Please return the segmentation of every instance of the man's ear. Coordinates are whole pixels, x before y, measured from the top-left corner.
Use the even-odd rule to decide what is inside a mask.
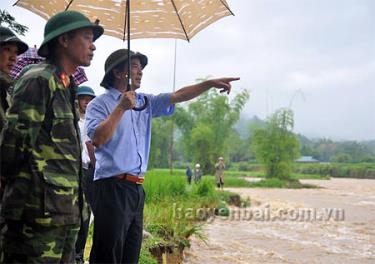
[[[68,46],[68,44],[69,38],[67,34],[63,34],[59,36],[57,40],[60,45],[65,48],[69,47]]]
[[[114,69],[113,71],[113,75],[116,79],[120,79],[123,78],[124,74],[126,79],[128,76],[128,74],[124,73],[124,72],[117,69]]]
[[[117,69],[113,69],[112,71],[113,75],[115,78],[116,79],[120,79],[121,77],[121,71],[120,71]]]

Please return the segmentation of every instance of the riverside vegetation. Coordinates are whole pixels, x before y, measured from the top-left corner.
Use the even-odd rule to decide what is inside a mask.
[[[204,240],[205,238],[201,228],[204,221],[211,217],[214,211],[206,210],[200,210],[206,208],[217,208],[216,213],[226,214],[227,210],[227,204],[235,194],[227,192],[220,192],[215,190],[213,176],[205,177],[197,184],[188,185],[186,179],[185,172],[183,169],[175,170],[174,174],[170,175],[168,170],[164,169],[155,169],[148,172],[146,176],[147,178],[144,185],[146,194],[144,214],[144,229],[151,233],[151,237],[145,239],[143,244],[140,263],[152,263],[162,262],[162,258],[168,258],[168,263],[179,263],[182,259],[182,253],[184,248],[189,246],[189,236],[194,235]],[[176,215],[175,207],[189,209],[190,212],[200,212],[200,214],[183,215]]]

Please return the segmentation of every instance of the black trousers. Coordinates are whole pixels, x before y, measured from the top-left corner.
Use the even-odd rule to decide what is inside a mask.
[[[141,247],[143,231],[143,211],[145,194],[142,186],[134,183],[112,177],[108,179],[98,180],[94,182],[95,190],[95,196],[93,210],[95,218],[94,225],[93,244],[90,255],[90,263],[138,263]]]
[[[84,221],[81,223],[76,242],[75,247],[76,258],[78,259],[82,259],[83,261],[84,251],[88,235],[90,220],[91,213],[91,209],[93,205],[94,191],[94,184],[93,180],[94,174],[94,168],[90,165],[88,169],[83,169],[82,187],[85,197],[86,201],[88,204],[87,208],[88,210],[88,218]]]

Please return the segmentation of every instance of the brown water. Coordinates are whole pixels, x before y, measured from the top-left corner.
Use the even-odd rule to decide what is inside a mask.
[[[318,189],[264,189],[242,188],[228,188],[227,190],[239,193],[243,198],[250,197],[253,205],[245,211],[238,212],[236,208],[232,208],[232,216],[225,218],[216,217],[212,222],[206,224],[204,230],[207,237],[207,244],[195,238],[191,240],[192,246],[185,253],[184,263],[329,263],[375,263],[375,180],[353,179],[334,179],[328,180],[306,180],[302,182],[318,185],[322,187]],[[251,218],[250,209],[253,214]]]

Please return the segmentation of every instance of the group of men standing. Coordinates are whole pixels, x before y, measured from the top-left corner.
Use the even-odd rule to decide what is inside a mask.
[[[135,93],[136,89],[140,88],[143,71],[149,60],[144,54],[131,52],[129,58],[125,49],[116,50],[106,59],[104,78],[100,85],[106,89],[105,93],[97,97],[90,87],[76,87],[71,77],[78,66],[90,66],[96,48],[93,42],[104,33],[104,28],[95,23],[91,23],[87,17],[77,11],[66,11],[56,14],[47,21],[44,31],[44,39],[37,53],[47,60],[26,70],[14,84],[7,75],[15,62],[15,56],[27,50],[27,45],[16,37],[10,30],[2,28],[0,45],[1,87],[1,131],[2,135],[1,162],[2,201],[1,206],[1,263],[73,263],[77,252],[82,255],[86,239],[90,213],[87,209],[85,199],[89,202],[95,218],[92,250],[90,256],[90,263],[138,263],[141,247],[143,223],[144,190],[142,185],[148,162],[151,138],[151,120],[155,117],[173,114],[175,104],[189,100],[214,87],[229,93],[231,89],[230,83],[240,78],[224,78],[214,79],[182,88],[175,92],[156,95]],[[144,111],[133,111],[134,106],[145,103],[146,96],[148,103]],[[130,62],[130,77],[127,66]],[[131,78],[131,87],[127,86]]]
[[[215,181],[218,189],[219,189],[223,190],[224,186],[224,171],[225,169],[224,158],[219,156],[218,161],[215,165]],[[192,178],[194,175],[194,181],[195,183],[199,183],[201,179],[202,175],[202,172],[201,167],[199,163],[196,163],[194,170],[194,174],[188,165],[186,169],[185,173],[187,177],[187,181],[190,186]]]

